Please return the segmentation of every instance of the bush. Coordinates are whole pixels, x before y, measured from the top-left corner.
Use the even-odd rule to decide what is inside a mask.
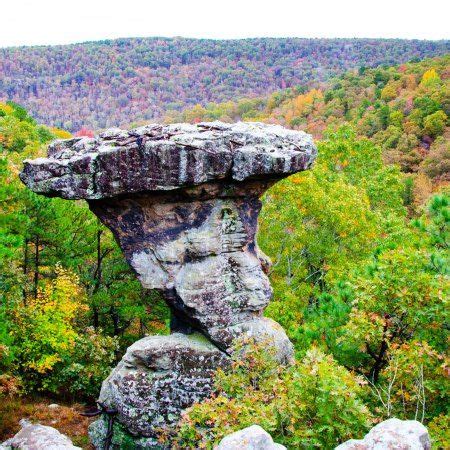
[[[72,396],[81,396],[87,399],[95,399],[99,392],[102,382],[109,374],[112,368],[115,358],[115,353],[118,349],[118,342],[117,338],[106,336],[102,334],[100,329],[97,333],[93,327],[89,327],[84,334],[79,334],[75,340],[73,351],[62,363],[58,371],[53,374],[51,384],[59,387]]]
[[[443,414],[436,417],[428,424],[428,427],[433,447],[437,449],[446,449],[450,448],[450,414]]]
[[[55,269],[56,277],[39,290],[36,298],[29,296],[24,304],[16,304],[11,314],[12,318],[11,334],[15,351],[12,371],[21,375],[26,393],[39,391],[62,395],[70,394],[85,397],[93,397],[97,395],[101,382],[108,374],[118,347],[116,339],[99,334],[84,325],[87,308],[85,291],[81,288],[78,277],[58,264]]]
[[[307,353],[303,360],[288,368],[279,366],[271,354],[253,345],[242,358],[242,352],[236,352],[239,356],[234,359],[231,370],[227,372],[219,370],[215,380],[216,394],[209,399],[190,408],[180,422],[174,448],[182,449],[213,448],[225,435],[253,424],[258,424],[271,433],[275,441],[292,448],[331,448],[357,434],[364,434],[370,423],[371,415],[359,398],[361,389],[357,380],[347,370],[336,363],[331,356],[325,354],[313,347]]]

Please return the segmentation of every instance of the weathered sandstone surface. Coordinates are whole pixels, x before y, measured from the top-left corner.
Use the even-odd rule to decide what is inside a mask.
[[[288,130],[279,126],[247,123],[228,124],[217,122],[193,125],[185,124],[162,125],[153,124],[132,130],[110,129],[93,138],[78,138],[57,141],[48,147],[48,157],[25,161],[21,178],[34,192],[71,199],[98,199],[147,191],[173,190],[219,180],[242,181],[253,178],[278,178],[306,169],[312,164],[316,151],[310,136],[302,132]]]
[[[286,447],[280,444],[274,443],[272,438],[264,429],[257,425],[252,425],[252,426],[242,429],[223,438],[219,444],[214,450],[286,450]]]
[[[200,124],[150,125],[129,131],[111,129],[94,138],[78,138],[56,142],[50,146],[48,158],[25,161],[21,179],[33,191],[49,196],[87,200],[91,209],[112,232],[143,286],[161,292],[172,312],[172,336],[147,337],[131,346],[118,366],[103,384],[100,399],[107,407],[117,409],[117,419],[133,435],[151,437],[157,428],[173,425],[183,409],[209,395],[211,388],[211,375],[217,367],[226,365],[235,339],[245,337],[273,346],[281,364],[289,363],[293,357],[293,348],[284,331],[276,322],[263,317],[263,312],[273,294],[266,273],[271,264],[256,244],[257,220],[261,205],[259,197],[277,180],[310,167],[317,154],[310,135],[278,126],[255,123],[227,124],[215,122]]]
[[[121,361],[108,378],[104,381],[99,400],[105,405],[114,405],[118,411],[117,419],[134,435],[151,436],[151,430],[176,424],[179,417],[179,411],[202,399],[211,389],[211,377],[218,366],[225,367],[228,358],[202,335],[198,333],[187,335],[175,333],[168,336],[151,336],[141,339],[130,346]]]

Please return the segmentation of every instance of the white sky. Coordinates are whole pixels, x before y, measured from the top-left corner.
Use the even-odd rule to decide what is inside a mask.
[[[20,45],[61,44],[120,37],[171,36],[199,37],[225,39],[251,37],[369,37],[435,39],[450,39],[450,0],[69,0],[0,0],[0,47]]]

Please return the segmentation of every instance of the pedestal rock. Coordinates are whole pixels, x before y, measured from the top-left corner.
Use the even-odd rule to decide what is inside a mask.
[[[110,407],[118,410],[117,419],[132,435],[154,437],[157,429],[173,425],[183,409],[209,395],[211,388],[211,376],[218,366],[227,366],[234,339],[241,337],[249,337],[274,347],[280,363],[289,363],[293,357],[293,348],[284,331],[276,322],[262,316],[273,292],[266,274],[270,264],[256,244],[257,219],[261,206],[259,197],[277,180],[310,167],[317,154],[310,135],[278,126],[255,123],[228,124],[213,122],[199,124],[149,125],[129,131],[110,129],[93,138],[79,138],[57,141],[49,146],[48,157],[25,161],[20,178],[33,191],[44,195],[87,200],[90,208],[113,233],[143,287],[160,291],[172,311],[172,335],[148,337],[133,344],[102,387],[100,399]]]

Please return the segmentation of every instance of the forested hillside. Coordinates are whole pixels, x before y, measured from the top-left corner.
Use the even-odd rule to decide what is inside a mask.
[[[273,263],[269,274],[275,297],[265,312],[284,327],[295,346],[297,364],[283,371],[270,355],[258,348],[233,365],[229,373],[219,372],[216,381],[216,396],[192,408],[182,420],[174,437],[180,448],[208,448],[225,434],[257,422],[288,448],[333,448],[337,443],[364,433],[372,424],[390,416],[421,420],[428,426],[436,448],[449,448],[448,394],[449,390],[448,332],[450,200],[448,182],[449,56],[391,67],[351,71],[313,89],[290,88],[262,97],[196,107],[181,112],[169,111],[165,120],[262,120],[311,131],[315,134],[320,154],[313,169],[280,181],[264,195],[258,242]],[[38,124],[22,107],[10,102],[0,104],[0,415],[0,440],[16,431],[18,419],[28,415],[65,430],[80,445],[88,448],[84,428],[68,427],[62,414],[55,418],[24,407],[38,395],[46,402],[92,401],[98,393],[100,383],[131,342],[146,334],[167,333],[168,312],[156,292],[143,292],[109,232],[97,220],[84,203],[37,196],[24,187],[18,179],[22,159],[44,155],[46,144],[55,138],[69,136],[68,132]]]
[[[165,118],[165,122],[193,122],[213,120],[231,121],[250,120],[281,124],[290,128],[301,129],[313,134],[317,138],[321,138],[327,129],[338,127],[345,123],[351,125],[358,135],[366,137],[381,147],[386,162],[399,164],[402,170],[407,173],[421,172],[422,188],[431,192],[430,180],[437,182],[450,180],[449,116],[450,112],[450,55],[387,68],[368,69],[364,68],[346,73],[310,90],[300,87],[278,91],[269,96],[196,106],[181,112],[169,111]]]
[[[382,64],[391,65],[450,52],[450,42],[362,39],[255,39],[222,41],[175,38],[118,39],[117,40],[61,46],[0,49],[0,100],[13,100],[25,106],[41,122],[76,132],[81,128],[96,129],[125,124],[138,120],[158,118],[168,109],[180,109],[200,103],[224,101],[246,96],[265,95],[276,90],[300,85],[307,87],[352,68],[376,66]]]

